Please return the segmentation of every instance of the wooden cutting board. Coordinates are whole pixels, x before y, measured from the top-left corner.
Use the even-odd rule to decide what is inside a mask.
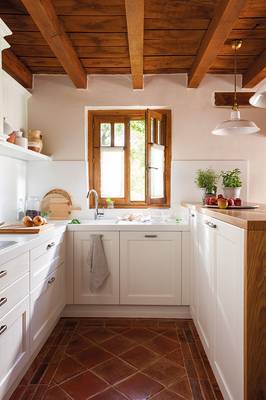
[[[21,224],[11,224],[9,225],[5,225],[1,227],[0,228],[0,234],[35,234],[44,233],[53,228],[54,228],[54,224],[47,224],[39,226],[27,227],[25,225]]]
[[[72,201],[70,195],[65,191],[61,189],[53,189],[44,195],[41,205],[41,210],[47,212],[48,218],[54,220],[65,220],[70,218],[71,211],[73,208]]]

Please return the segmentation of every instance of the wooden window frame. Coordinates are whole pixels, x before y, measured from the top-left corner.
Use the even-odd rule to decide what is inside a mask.
[[[146,110],[142,110],[104,110],[88,111],[88,148],[89,188],[94,188],[99,194],[99,207],[106,207],[106,200],[100,197],[100,172],[99,168],[100,162],[100,137],[94,133],[97,129],[97,125],[101,122],[120,122],[125,121],[125,198],[113,198],[115,206],[115,208],[170,208],[171,182],[171,159],[172,155],[171,146],[171,110],[167,109]],[[129,164],[130,155],[129,154],[129,145],[128,141],[129,137],[129,125],[127,122],[131,119],[143,119],[147,122],[145,123],[146,131],[146,144],[145,155],[146,173],[145,202],[139,201],[130,201],[129,196],[130,169]],[[163,115],[165,150],[164,181],[164,189],[165,197],[162,199],[151,199],[149,195],[149,176],[150,172],[148,167],[149,147],[151,144],[149,138],[149,122],[148,113],[159,113]],[[90,207],[94,207],[94,200],[91,198],[89,199]]]

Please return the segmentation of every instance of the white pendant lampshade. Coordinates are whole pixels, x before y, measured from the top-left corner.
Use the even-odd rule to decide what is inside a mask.
[[[216,126],[216,128],[212,130],[212,134],[217,135],[223,136],[232,135],[244,135],[255,134],[260,132],[260,130],[254,122],[252,121],[241,119],[240,112],[238,109],[234,110],[235,109],[232,109],[231,114],[231,118],[222,122]]]
[[[252,121],[241,119],[240,113],[237,101],[236,81],[237,71],[237,66],[236,51],[242,46],[242,41],[238,40],[233,40],[232,47],[234,51],[234,102],[231,113],[230,119],[224,121],[219,124],[212,130],[212,134],[217,135],[223,136],[232,135],[245,135],[256,134],[260,132],[260,130],[254,122]]]
[[[265,84],[249,99],[249,103],[253,106],[261,108],[266,108],[266,84]]]

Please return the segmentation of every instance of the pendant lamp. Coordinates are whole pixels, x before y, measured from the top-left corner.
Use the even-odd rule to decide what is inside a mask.
[[[231,115],[229,120],[226,120],[217,125],[215,129],[212,130],[212,134],[217,135],[225,136],[230,135],[242,135],[255,134],[260,132],[260,130],[254,122],[252,121],[241,119],[239,108],[237,101],[236,80],[237,82],[237,57],[236,52],[242,46],[242,41],[238,40],[233,40],[232,47],[234,51],[234,103],[232,107]]]
[[[266,108],[266,84],[265,84],[249,99],[249,103],[253,106],[261,108]]]

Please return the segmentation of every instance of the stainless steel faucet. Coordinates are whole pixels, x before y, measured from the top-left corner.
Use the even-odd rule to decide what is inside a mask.
[[[98,205],[98,194],[96,190],[94,189],[90,189],[87,194],[87,197],[89,200],[91,192],[94,196],[95,207],[94,218],[96,221],[99,218],[104,216],[104,212],[99,212]]]

